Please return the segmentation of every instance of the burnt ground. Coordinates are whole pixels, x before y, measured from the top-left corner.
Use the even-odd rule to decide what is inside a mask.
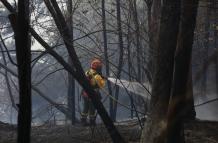
[[[110,138],[106,130],[103,125],[99,125],[95,127],[83,127],[79,125],[72,126],[70,125],[47,125],[49,124],[38,127],[32,127],[32,143],[70,143],[74,142],[79,143],[86,143],[90,142],[95,143],[104,143],[111,142]],[[204,121],[193,121],[195,122],[190,122],[185,125],[185,131],[186,143],[218,143],[218,122]],[[116,123],[116,125],[123,137],[129,142],[139,142],[140,135],[141,131],[136,121],[126,121],[124,122]],[[0,122],[0,143],[16,143],[16,128],[15,126],[3,123]]]
[[[185,125],[185,134],[187,142],[188,143],[218,143],[218,122],[208,121],[194,121],[196,122],[191,122]]]

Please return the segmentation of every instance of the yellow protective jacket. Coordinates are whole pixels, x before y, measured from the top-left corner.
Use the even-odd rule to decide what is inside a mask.
[[[85,72],[87,73],[85,73],[87,77],[90,82],[91,86],[95,89],[103,88],[105,85],[105,79],[99,74],[94,70],[92,69],[89,70]],[[82,96],[87,97],[88,97],[88,95],[83,89]]]
[[[85,73],[89,80],[91,85],[94,86],[92,87],[96,89],[99,88],[103,88],[105,85],[105,79],[99,74],[94,70],[92,69],[88,69],[90,70],[86,71],[86,73]]]

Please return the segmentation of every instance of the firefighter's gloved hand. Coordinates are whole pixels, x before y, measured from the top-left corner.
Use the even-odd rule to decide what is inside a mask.
[[[97,75],[94,76],[94,79],[97,84],[99,88],[103,88],[105,85],[105,79],[101,76],[97,74]]]

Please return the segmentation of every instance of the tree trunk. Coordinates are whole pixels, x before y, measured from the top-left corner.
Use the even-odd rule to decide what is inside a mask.
[[[104,47],[104,54],[106,69],[106,76],[109,77],[110,75],[109,71],[110,69],[108,55],[107,37],[106,26],[106,22],[105,7],[105,0],[102,0],[102,23],[103,31]],[[113,101],[110,97],[109,103],[110,101],[109,106],[110,104],[109,113],[110,111],[110,116],[112,119],[116,118],[112,115],[114,115],[113,105]],[[108,91],[111,96],[112,96],[113,92],[112,91],[111,83],[109,82],[107,82],[108,87]]]
[[[135,35],[136,49],[136,66],[137,70],[136,75],[136,79],[140,84],[142,81],[142,49],[140,41],[140,27],[138,18],[137,5],[137,1],[135,0],[131,0],[130,3],[132,14],[134,24],[135,28],[135,29],[134,33],[135,31],[134,37]],[[141,109],[144,107],[141,105],[144,105],[146,106],[144,99],[138,96],[135,99],[137,104],[136,108],[140,110]],[[146,109],[145,107],[144,109]]]
[[[29,0],[22,0],[24,1],[19,0],[18,3],[18,15],[16,27],[15,32],[16,52],[18,68],[19,90],[19,99],[18,126],[18,133],[17,142],[20,143],[28,143],[30,142],[31,122],[31,55],[30,46],[29,25]]]
[[[119,60],[116,78],[119,80],[121,76],[121,74],[123,63],[123,52],[124,48],[123,43],[122,29],[121,20],[121,15],[120,6],[121,8],[120,4],[120,0],[116,0],[117,16],[117,24],[118,28],[117,26],[118,35],[119,49],[120,49],[119,52],[120,52],[119,55]],[[114,112],[113,119],[111,120],[115,121],[116,120],[117,104],[118,103],[114,102],[114,109],[113,114]],[[116,85],[115,92],[115,99],[118,100],[119,92],[119,86]]]
[[[184,118],[188,120],[192,120],[195,119],[196,115],[196,113],[194,105],[194,100],[193,87],[192,72],[192,64],[190,63],[192,63],[190,60],[189,74],[187,86],[187,90],[185,100],[186,98],[186,106],[185,110],[187,110],[185,116],[184,114]]]
[[[131,43],[130,39],[131,35],[130,37],[131,30],[130,32],[131,17],[131,13],[129,13],[128,16],[128,20],[127,24],[128,23],[127,38],[127,55],[128,71],[128,78],[130,82],[132,81],[132,77],[131,73],[132,75],[132,69],[131,71],[132,66],[131,61],[132,60],[131,55]],[[134,97],[133,99],[132,95],[129,96],[131,96],[130,100],[131,108],[132,109],[131,112],[131,118],[133,118],[134,108]],[[131,1],[129,1],[129,9],[130,9],[132,8],[131,3]]]
[[[194,108],[192,89],[189,87],[193,87],[192,86],[190,77],[192,69],[191,63],[192,45],[193,45],[194,33],[196,22],[197,9],[198,5],[198,0],[183,0],[181,4],[181,18],[180,29],[175,57],[174,77],[173,78],[172,93],[170,102],[168,110],[167,131],[167,143],[185,143],[183,131],[184,133],[183,124],[184,117],[187,117],[187,113],[189,113],[193,112]]]
[[[68,107],[72,115],[71,114],[71,119],[72,125],[75,124],[76,119],[75,102],[75,81],[71,74],[69,72],[68,74]],[[73,19],[73,15],[72,11],[73,9],[72,4],[72,0],[68,0],[67,3],[67,21],[70,32],[72,34],[71,36],[73,37],[73,25],[72,21]],[[72,67],[73,69],[73,65],[72,62],[70,58],[68,58],[68,62]],[[72,43],[73,46],[73,39],[71,39]]]
[[[157,45],[154,49],[155,49],[154,58],[153,63],[154,61],[154,77],[152,83],[152,88],[151,109],[151,113],[146,122],[145,123],[144,129],[142,133],[141,139],[141,143],[164,143],[166,140],[166,136],[165,131],[167,126],[166,119],[167,110],[170,97],[172,80],[173,74],[174,59],[174,55],[176,47],[179,28],[180,14],[180,0],[164,0],[163,3],[161,13],[160,28],[159,39]]]
[[[132,6],[133,10],[132,9],[133,14],[135,29],[136,29],[135,31],[136,35],[135,33],[136,37],[136,51],[137,55],[136,53],[137,57],[137,81],[140,82],[141,82],[141,66],[142,68],[141,61],[141,53],[142,55],[141,51],[142,53],[140,42],[140,30],[138,18],[137,5],[136,0],[133,0]]]
[[[217,41],[218,39],[218,33],[217,35],[218,27],[218,15],[217,17],[218,13],[216,8],[214,10],[213,16],[214,16],[213,18],[215,19],[214,24],[215,28],[214,26],[214,46],[215,50],[216,50],[218,51]],[[215,67],[216,81],[216,94],[218,98],[218,55],[215,60]],[[218,5],[217,1],[215,0],[213,0],[213,6],[216,7],[217,7]]]
[[[210,31],[209,33],[210,25],[210,18],[211,14],[210,5],[212,5],[208,3],[210,2],[206,2],[207,4],[206,10],[205,21],[205,36],[203,50],[203,65],[206,64],[208,64],[208,60],[209,41]],[[207,99],[207,93],[206,95],[207,89],[207,83],[208,75],[207,77],[208,73],[208,68],[204,68],[203,71],[203,73],[201,85],[201,91],[202,97],[203,99]]]
[[[147,4],[148,9],[147,13],[148,17],[148,27],[149,45],[149,52],[148,67],[148,71],[151,71],[148,73],[153,73],[154,71],[154,63],[152,61],[155,51],[155,49],[154,48],[158,46],[154,44],[156,44],[158,40],[158,39],[160,23],[161,7],[161,1],[159,0],[154,0],[152,1],[148,1]],[[152,79],[153,75],[152,74],[148,74],[147,77],[150,83],[152,83]]]

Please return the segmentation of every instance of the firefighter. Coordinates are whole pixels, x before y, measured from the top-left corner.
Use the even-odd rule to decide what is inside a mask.
[[[100,91],[99,90],[105,86],[105,79],[102,75],[102,63],[100,59],[99,58],[95,58],[91,61],[91,65],[89,70],[87,70],[85,74],[94,90],[95,90],[99,99],[101,99]],[[83,108],[81,114],[81,121],[84,126],[88,125],[87,120],[88,115],[89,117],[89,121],[90,125],[94,125],[96,124],[95,119],[96,121],[96,110],[91,101],[88,94],[83,90],[82,93]]]

